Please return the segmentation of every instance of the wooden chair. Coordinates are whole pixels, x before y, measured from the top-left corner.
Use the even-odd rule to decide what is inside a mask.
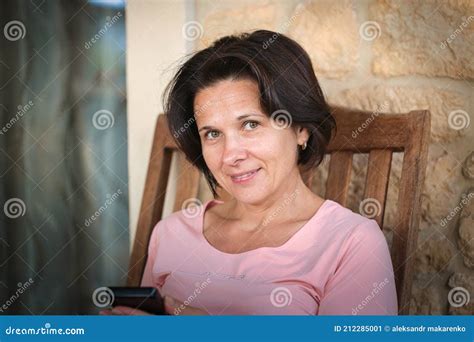
[[[427,154],[430,134],[430,113],[426,110],[410,112],[406,114],[380,114],[333,107],[333,111],[337,124],[337,132],[328,149],[330,160],[325,197],[338,202],[342,205],[346,204],[351,173],[353,154],[369,153],[364,198],[377,199],[381,209],[375,219],[382,228],[393,152],[404,152],[397,209],[397,222],[394,227],[391,253],[395,276],[400,314],[408,314],[414,265],[410,260],[414,255],[416,249],[418,228],[420,216],[420,197],[424,181]],[[172,151],[178,151],[167,127],[165,115],[159,115],[157,122],[136,234],[130,261],[128,280],[128,286],[139,286],[146,261],[148,244],[153,227],[162,217],[165,195],[171,165]],[[174,211],[180,210],[183,202],[187,199],[197,197],[200,173],[183,158],[179,158],[180,174],[174,206]],[[311,184],[313,172],[307,172],[302,175],[307,185]],[[353,137],[354,132],[359,132],[357,136]]]

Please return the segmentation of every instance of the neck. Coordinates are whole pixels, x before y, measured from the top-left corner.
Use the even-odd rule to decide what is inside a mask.
[[[318,198],[304,183],[298,170],[296,174],[289,177],[292,181],[285,182],[284,186],[276,192],[261,202],[249,204],[235,201],[232,206],[233,217],[239,217],[243,224],[243,230],[250,231],[265,227],[271,223],[276,224],[287,221],[300,216],[310,206],[314,203],[314,200]]]

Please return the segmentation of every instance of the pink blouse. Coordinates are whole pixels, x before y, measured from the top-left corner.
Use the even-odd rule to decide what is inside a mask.
[[[330,200],[326,200],[312,218],[284,244],[278,247],[263,247],[238,254],[231,254],[220,251],[212,246],[203,235],[203,219],[205,210],[222,202],[213,200],[206,203],[193,214],[181,211],[172,214],[158,223],[152,232],[145,270],[141,286],[155,286],[162,295],[168,295],[190,306],[202,309],[213,315],[397,315],[397,299],[392,264],[386,240],[377,223],[353,212]]]

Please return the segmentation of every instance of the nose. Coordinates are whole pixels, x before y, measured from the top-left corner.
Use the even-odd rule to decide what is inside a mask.
[[[241,161],[247,159],[247,151],[245,146],[238,136],[227,136],[225,140],[224,146],[223,159],[223,163],[229,166],[233,166],[237,165]]]

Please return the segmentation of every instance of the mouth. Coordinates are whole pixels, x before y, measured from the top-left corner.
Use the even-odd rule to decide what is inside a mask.
[[[259,168],[257,169],[251,170],[246,172],[235,174],[230,176],[233,182],[239,184],[250,182],[256,176],[258,172],[261,168]]]

